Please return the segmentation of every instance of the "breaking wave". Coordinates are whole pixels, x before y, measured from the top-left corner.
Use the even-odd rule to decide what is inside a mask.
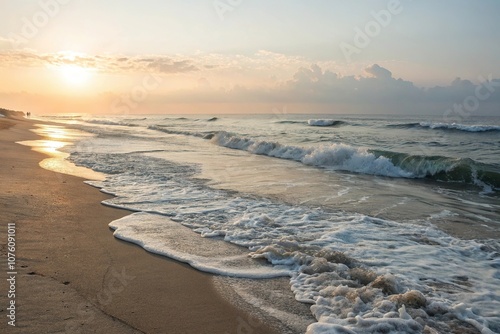
[[[169,134],[179,135],[183,135],[197,137],[206,139],[210,139],[212,138],[214,134],[212,131],[202,132],[185,131],[179,130],[173,130],[166,128],[169,126],[154,125],[150,125],[152,126],[148,126],[148,129],[158,131]]]
[[[338,126],[346,124],[346,122],[342,121],[335,120],[331,119],[311,119],[307,121],[307,124],[310,126]]]
[[[102,119],[91,119],[84,121],[87,123],[102,125],[108,125],[121,126],[136,127],[140,125],[124,122],[119,122]],[[129,119],[129,121],[139,120],[141,119],[133,119],[135,120]]]
[[[470,132],[487,132],[500,131],[500,126],[496,125],[468,125],[456,123],[451,123],[429,122],[420,122],[418,123],[411,123],[393,124],[387,125],[387,127],[396,128],[409,129],[414,128],[429,129],[448,130]]]
[[[334,170],[339,170],[365,174],[393,177],[412,178],[428,178],[439,181],[458,182],[480,186],[489,191],[493,189],[500,189],[500,167],[477,162],[471,159],[460,159],[437,156],[422,156],[356,147],[344,144],[331,143],[307,148],[293,146],[267,141],[260,141],[248,138],[244,138],[225,132],[220,132],[213,135],[212,142],[218,145],[234,149],[243,150],[255,154],[297,161],[309,165]]]

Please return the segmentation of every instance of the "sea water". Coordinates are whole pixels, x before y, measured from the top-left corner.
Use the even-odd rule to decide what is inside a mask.
[[[66,147],[72,162],[107,175],[105,180],[88,182],[115,197],[105,201],[106,205],[133,210],[133,214],[110,223],[116,237],[140,245],[149,251],[188,263],[194,268],[224,277],[243,298],[283,321],[291,332],[326,333],[500,333],[500,117],[471,117],[458,123],[447,123],[432,117],[289,115],[244,116],[179,116],[167,115],[49,118],[94,135]],[[260,289],[267,289],[270,278],[288,279],[295,301],[264,302]],[[309,318],[292,303],[311,308]]]

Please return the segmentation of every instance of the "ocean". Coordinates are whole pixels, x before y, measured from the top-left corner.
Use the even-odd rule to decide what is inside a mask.
[[[198,270],[216,274],[219,289],[279,320],[285,333],[500,333],[500,117],[468,117],[453,123],[434,116],[318,115],[297,115],[278,112],[272,115],[132,115],[110,116],[55,116],[43,118],[93,135],[82,136],[74,144],[64,147],[73,163],[104,174],[105,180],[86,182],[114,196],[103,204],[133,211],[130,215],[109,223],[116,237],[136,244],[151,252],[187,263]],[[292,290],[295,300],[286,297]]]

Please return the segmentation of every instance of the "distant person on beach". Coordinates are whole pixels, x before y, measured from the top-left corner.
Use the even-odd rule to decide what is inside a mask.
[[[27,112],[27,117],[30,118],[31,114],[31,112]]]

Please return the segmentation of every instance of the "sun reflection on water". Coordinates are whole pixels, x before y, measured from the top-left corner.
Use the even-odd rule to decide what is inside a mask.
[[[37,128],[31,130],[45,139],[36,140],[22,141],[17,143],[27,146],[30,146],[33,150],[49,156],[49,158],[42,160],[39,164],[42,168],[57,172],[76,176],[91,180],[104,180],[104,174],[95,172],[87,168],[78,166],[67,160],[70,154],[59,150],[66,146],[73,145],[73,141],[92,135],[79,131],[65,128],[61,126],[42,124],[36,124]]]

